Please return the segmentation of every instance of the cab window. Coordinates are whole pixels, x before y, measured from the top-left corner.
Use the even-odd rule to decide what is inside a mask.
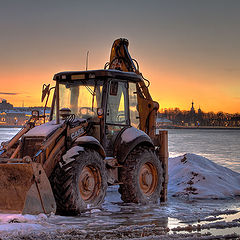
[[[111,81],[110,85],[109,86],[109,91],[107,103],[107,107],[106,122],[107,124],[126,125],[128,124],[128,106],[127,87],[127,83],[114,81]]]
[[[139,120],[139,115],[137,101],[137,94],[136,83],[133,83],[129,82],[129,106],[130,118],[130,122],[131,126],[136,127],[134,128],[139,128],[140,121]]]

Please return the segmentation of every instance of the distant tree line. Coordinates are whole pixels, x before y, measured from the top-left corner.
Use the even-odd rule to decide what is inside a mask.
[[[167,118],[165,119],[171,120],[173,125],[186,126],[206,126],[233,127],[240,127],[240,114],[238,113],[232,114],[221,112],[216,113],[212,112],[203,113],[199,108],[197,112],[192,108],[191,111],[183,111],[178,108],[174,108],[176,109],[166,109],[162,110],[158,113],[158,117]]]

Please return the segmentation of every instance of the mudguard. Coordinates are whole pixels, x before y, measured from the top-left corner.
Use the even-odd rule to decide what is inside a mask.
[[[103,147],[102,146],[99,141],[95,138],[91,136],[82,136],[78,138],[77,138],[75,142],[75,144],[79,146],[84,146],[82,147],[86,146],[94,149],[103,157],[104,160],[106,156],[106,154]]]
[[[123,163],[130,152],[138,145],[143,145],[148,146],[153,149],[154,149],[154,145],[150,137],[144,132],[134,127],[129,127],[122,129],[119,133],[114,143],[114,154],[120,163]]]

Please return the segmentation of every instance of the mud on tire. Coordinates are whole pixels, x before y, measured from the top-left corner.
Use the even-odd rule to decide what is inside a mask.
[[[104,199],[106,194],[107,184],[107,178],[104,161],[103,160],[99,153],[94,150],[85,148],[84,151],[82,147],[82,150],[77,153],[73,156],[66,158],[62,158],[60,162],[57,166],[55,170],[50,178],[53,191],[57,205],[57,214],[66,215],[77,215],[89,208],[100,206]]]
[[[121,198],[124,202],[131,203],[129,202],[145,204],[150,203],[155,203],[159,200],[162,187],[163,177],[163,172],[162,165],[155,153],[147,147],[139,146],[134,149],[127,157],[122,168],[120,168],[119,172],[120,182],[124,183],[120,185],[119,190]]]

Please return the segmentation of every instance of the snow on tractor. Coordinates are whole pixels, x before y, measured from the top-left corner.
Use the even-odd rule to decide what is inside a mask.
[[[157,102],[153,101],[148,90],[149,81],[145,79],[139,71],[137,62],[131,58],[128,49],[128,41],[124,39],[117,39],[112,46],[110,62],[106,64],[103,70],[76,71],[62,72],[53,75],[57,85],[53,88],[48,85],[43,85],[42,102],[47,97],[46,106],[52,88],[54,89],[53,98],[49,122],[38,125],[39,119],[43,118],[45,123],[45,115],[39,116],[39,111],[33,111],[31,118],[22,130],[8,142],[3,143],[0,152],[0,211],[32,214],[56,212],[63,215],[76,215],[87,209],[97,207],[103,202],[106,194],[107,186],[119,184],[119,192],[123,201],[144,204],[166,201],[167,191],[167,162],[168,158],[167,139],[167,132],[163,131],[156,135],[156,113],[159,107]]]

